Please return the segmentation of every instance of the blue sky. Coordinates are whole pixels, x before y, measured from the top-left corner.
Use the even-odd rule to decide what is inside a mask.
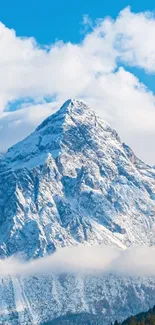
[[[39,43],[45,44],[53,42],[57,39],[61,39],[67,41],[77,42],[81,40],[80,29],[80,24],[82,20],[82,16],[85,14],[89,15],[91,19],[102,18],[108,15],[115,18],[122,9],[129,5],[134,12],[150,10],[155,10],[155,5],[153,0],[134,0],[130,1],[126,0],[108,0],[81,0],[77,1],[71,0],[29,0],[25,1],[17,0],[1,0],[0,15],[0,20],[10,28],[14,28],[19,36],[32,36],[36,38]]]
[[[155,47],[154,37],[155,33],[154,1],[125,0],[109,1],[100,0],[90,1],[77,1],[69,0],[63,1],[41,0],[21,1],[1,0],[0,17],[0,72],[1,76],[0,83],[0,152],[5,151],[8,147],[26,136],[45,118],[59,108],[62,103],[70,97],[83,99],[116,129],[124,142],[128,143],[140,158],[155,165],[155,154],[152,150],[155,134]],[[87,17],[87,23],[83,24],[83,17]]]

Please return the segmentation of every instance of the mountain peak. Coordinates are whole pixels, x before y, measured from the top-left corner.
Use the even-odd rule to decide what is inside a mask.
[[[60,109],[53,114],[48,117],[37,127],[36,131],[38,131],[43,128],[52,123],[53,123],[54,120],[58,121],[59,120],[63,124],[67,117],[68,116],[77,115],[75,116],[85,115],[86,112],[92,112],[91,110],[83,101],[74,99],[68,99],[60,108]]]
[[[85,110],[89,110],[89,108],[83,101],[75,99],[68,99],[62,106],[60,109],[60,111],[63,111],[69,113],[73,111],[75,111],[79,113],[81,113]]]
[[[70,149],[79,145],[77,143],[81,143],[81,139],[83,131],[83,126],[87,131],[87,133],[95,127],[97,127],[97,120],[101,122],[102,127],[106,128],[107,124],[97,117],[94,111],[92,110],[82,101],[74,99],[68,99],[61,107],[57,112],[48,117],[37,127],[35,131],[26,138],[7,150],[9,151],[4,155],[4,159],[1,160],[3,167],[9,164],[9,168],[20,168],[24,166],[30,167],[35,166],[42,165],[51,154],[54,159],[59,155],[62,150],[62,148],[66,148],[66,142],[68,142],[67,144]],[[85,142],[86,144],[86,139],[83,139],[83,146]]]
[[[68,99],[61,107],[58,111],[50,116],[41,123],[32,134],[20,142],[11,147],[1,160],[0,169],[20,169],[24,167],[31,168],[44,165],[50,156],[54,159],[67,154],[72,155],[79,155],[79,151],[83,156],[85,149],[88,155],[96,149],[102,141],[102,150],[105,145],[105,152],[114,145],[122,149],[120,140],[115,130],[112,129],[107,123],[97,116],[95,112],[86,105],[83,101],[74,99]]]

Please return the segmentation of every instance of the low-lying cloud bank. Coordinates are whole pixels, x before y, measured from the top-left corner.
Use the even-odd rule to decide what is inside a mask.
[[[148,276],[152,277],[155,276],[155,247],[148,247],[144,246],[140,247],[135,247],[123,250],[106,246],[100,246],[90,247],[79,245],[78,247],[62,248],[52,255],[28,262],[25,262],[18,258],[14,257],[9,258],[0,261],[0,277],[11,276],[17,276],[50,275],[54,274],[59,275],[63,273],[87,275],[91,274],[94,275],[104,275],[113,274],[119,276]]]

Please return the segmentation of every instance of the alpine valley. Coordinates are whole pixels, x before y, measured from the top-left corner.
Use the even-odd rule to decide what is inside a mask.
[[[140,246],[144,244],[150,246],[155,245],[155,169],[138,159],[129,147],[122,143],[117,133],[88,107],[83,102],[75,100],[68,100],[57,112],[48,118],[27,138],[10,148],[6,154],[0,156],[0,255],[1,259],[20,254],[27,260],[39,258],[54,253],[58,248],[82,244],[89,245],[102,244],[115,247],[124,248],[136,245]],[[110,275],[103,276],[91,275],[52,274],[47,276],[17,276],[0,278],[0,324],[14,325],[43,324],[47,322],[54,324],[62,324],[53,320],[68,316],[68,324],[72,324],[72,314],[82,318],[77,324],[88,324],[83,319],[87,320],[88,316],[93,314],[92,319],[96,319],[93,324],[106,325],[115,320],[121,321],[129,316],[151,308],[155,303],[155,278],[118,276]]]

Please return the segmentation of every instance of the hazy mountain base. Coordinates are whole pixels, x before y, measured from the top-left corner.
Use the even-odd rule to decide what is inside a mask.
[[[98,314],[100,315],[96,315],[84,313],[82,315],[82,313],[80,314],[68,315],[61,317],[58,318],[50,322],[48,322],[41,325],[80,325],[103,325],[105,320],[105,319],[104,315]]]
[[[76,314],[78,315],[67,315],[46,323],[42,325],[45,325],[92,325],[104,325],[105,323],[105,316],[103,315],[82,314]],[[133,316],[132,316],[121,323],[119,323],[115,321],[114,325],[155,325],[155,307],[146,312],[143,312],[137,315]]]
[[[153,306],[155,299],[155,279],[147,278],[140,278],[118,277],[110,276],[104,277],[86,276],[65,275],[60,276],[45,276],[35,277],[4,279],[0,281],[0,325],[32,325],[45,323],[64,315],[79,314],[91,314],[98,315],[96,321],[100,321],[100,317],[104,319],[104,324],[108,324],[117,320],[122,322],[126,317],[148,309]]]

